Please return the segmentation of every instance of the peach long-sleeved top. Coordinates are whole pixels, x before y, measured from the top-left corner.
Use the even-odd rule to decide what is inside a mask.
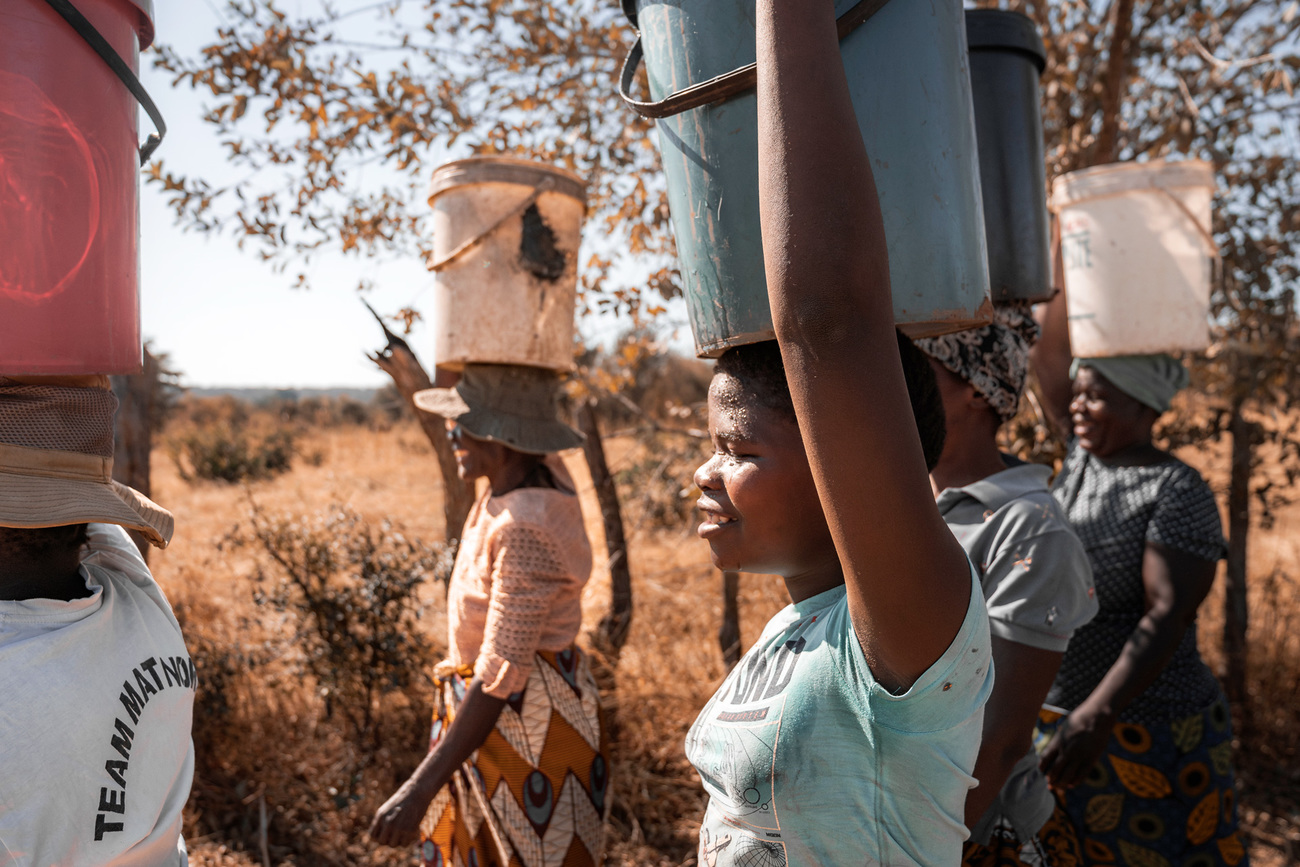
[[[485,693],[503,699],[526,686],[536,651],[560,651],[572,645],[581,626],[581,593],[591,573],[591,551],[577,495],[550,488],[520,488],[496,497],[488,490],[473,506],[465,525],[448,592],[449,660],[456,665],[472,665]]]

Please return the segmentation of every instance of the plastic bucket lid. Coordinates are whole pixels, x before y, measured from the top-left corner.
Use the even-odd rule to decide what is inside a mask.
[[[1007,50],[1018,51],[1030,56],[1041,74],[1046,65],[1046,55],[1042,41],[1032,20],[1021,13],[995,9],[967,9],[965,13],[968,49],[972,51],[985,50]]]
[[[1052,198],[1054,207],[1061,208],[1088,199],[1159,187],[1171,188],[1199,186],[1214,189],[1213,165],[1203,160],[1183,160],[1172,162],[1154,160],[1149,162],[1108,164],[1075,171],[1059,177],[1054,181]]]
[[[544,179],[550,180],[550,190],[570,196],[584,203],[586,199],[586,184],[581,177],[567,170],[547,164],[507,157],[478,157],[451,162],[439,167],[432,175],[428,200],[430,204],[441,194],[451,189],[469,184],[497,182],[536,187]]]

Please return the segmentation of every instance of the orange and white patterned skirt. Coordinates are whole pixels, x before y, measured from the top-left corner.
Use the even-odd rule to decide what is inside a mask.
[[[575,646],[560,652],[538,652],[526,687],[509,698],[491,734],[432,802],[421,825],[421,864],[451,867],[583,867],[602,863],[605,824],[610,804],[608,739],[595,682],[586,658]],[[450,725],[472,679],[472,666],[454,670],[445,664],[437,670],[438,694],[432,729],[431,750]]]

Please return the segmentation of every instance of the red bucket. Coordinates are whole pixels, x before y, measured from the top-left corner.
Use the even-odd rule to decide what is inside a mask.
[[[47,0],[3,0],[0,4],[0,238],[0,374],[134,373],[142,370],[138,284],[138,197],[137,100],[102,57]],[[76,9],[134,72],[138,67],[138,51],[153,41],[152,0],[73,0]]]

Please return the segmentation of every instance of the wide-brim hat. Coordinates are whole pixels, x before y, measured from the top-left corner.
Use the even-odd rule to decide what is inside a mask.
[[[174,529],[174,516],[142,494],[113,479],[113,420],[118,404],[106,377],[0,377],[0,527],[37,528],[97,522],[116,524],[140,531],[156,547],[167,547]]]
[[[413,399],[418,408],[454,421],[473,437],[503,444],[517,451],[532,454],[546,454],[580,446],[586,437],[559,419],[560,375],[548,369],[502,364],[467,364],[460,380],[453,388],[435,388],[417,392]]]

